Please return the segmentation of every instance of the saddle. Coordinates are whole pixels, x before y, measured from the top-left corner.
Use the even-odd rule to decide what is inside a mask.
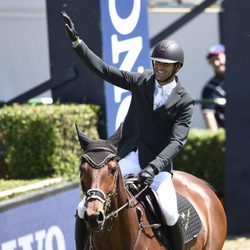
[[[166,247],[170,247],[167,237],[168,226],[165,224],[163,215],[154,193],[149,186],[137,199],[144,208],[149,223],[153,225],[158,224],[161,226],[159,227],[151,227],[157,237]],[[178,193],[176,193],[177,197],[178,211],[180,215],[184,232],[184,243],[186,244],[190,242],[195,239],[199,234],[201,230],[201,221],[198,214],[193,206],[185,197]],[[133,175],[129,175],[124,177],[124,183],[127,190],[130,193],[134,196],[140,192],[141,188],[137,182],[137,177]]]

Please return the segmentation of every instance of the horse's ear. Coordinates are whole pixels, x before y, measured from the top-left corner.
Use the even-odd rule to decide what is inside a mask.
[[[119,127],[112,136],[111,136],[106,140],[110,143],[117,148],[119,143],[122,136],[122,132],[123,124],[122,122]]]
[[[83,134],[84,133],[79,130],[81,129],[79,129],[77,124],[75,124],[76,129],[77,131],[78,139],[80,143],[82,149],[85,150],[86,147],[92,140]]]

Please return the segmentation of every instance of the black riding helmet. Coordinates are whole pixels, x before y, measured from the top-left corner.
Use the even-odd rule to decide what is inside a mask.
[[[154,61],[156,61],[168,63],[180,63],[181,65],[181,67],[184,63],[184,53],[182,47],[175,41],[168,40],[164,40],[160,42],[154,47],[154,48],[151,55],[151,59]]]
[[[166,63],[172,63],[176,64],[175,70],[174,71],[166,80],[170,79],[173,75],[177,73],[179,69],[183,66],[184,62],[184,52],[182,48],[176,41],[167,40],[163,40],[157,44],[154,48],[150,57],[152,61],[156,61]]]

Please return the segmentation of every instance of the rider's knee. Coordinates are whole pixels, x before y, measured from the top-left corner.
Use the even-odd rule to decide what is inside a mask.
[[[179,217],[179,215],[177,214],[168,214],[166,217],[166,223],[168,226],[172,226],[175,225]]]
[[[84,213],[86,209],[85,204],[85,198],[83,198],[83,200],[78,204],[77,211],[78,215],[82,220],[84,217]]]

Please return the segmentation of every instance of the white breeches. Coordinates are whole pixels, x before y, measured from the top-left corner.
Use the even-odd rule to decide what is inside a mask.
[[[177,206],[177,200],[174,186],[172,182],[172,175],[168,172],[161,172],[155,176],[151,187],[155,194],[164,216],[165,216],[166,224],[170,226],[174,225],[177,221],[179,217]],[[138,152],[133,151],[128,155],[119,161],[120,168],[123,176],[130,174],[139,174],[141,170],[139,163],[138,156]],[[85,197],[79,204],[78,207],[78,214],[80,218],[83,218],[83,214],[85,210]]]

